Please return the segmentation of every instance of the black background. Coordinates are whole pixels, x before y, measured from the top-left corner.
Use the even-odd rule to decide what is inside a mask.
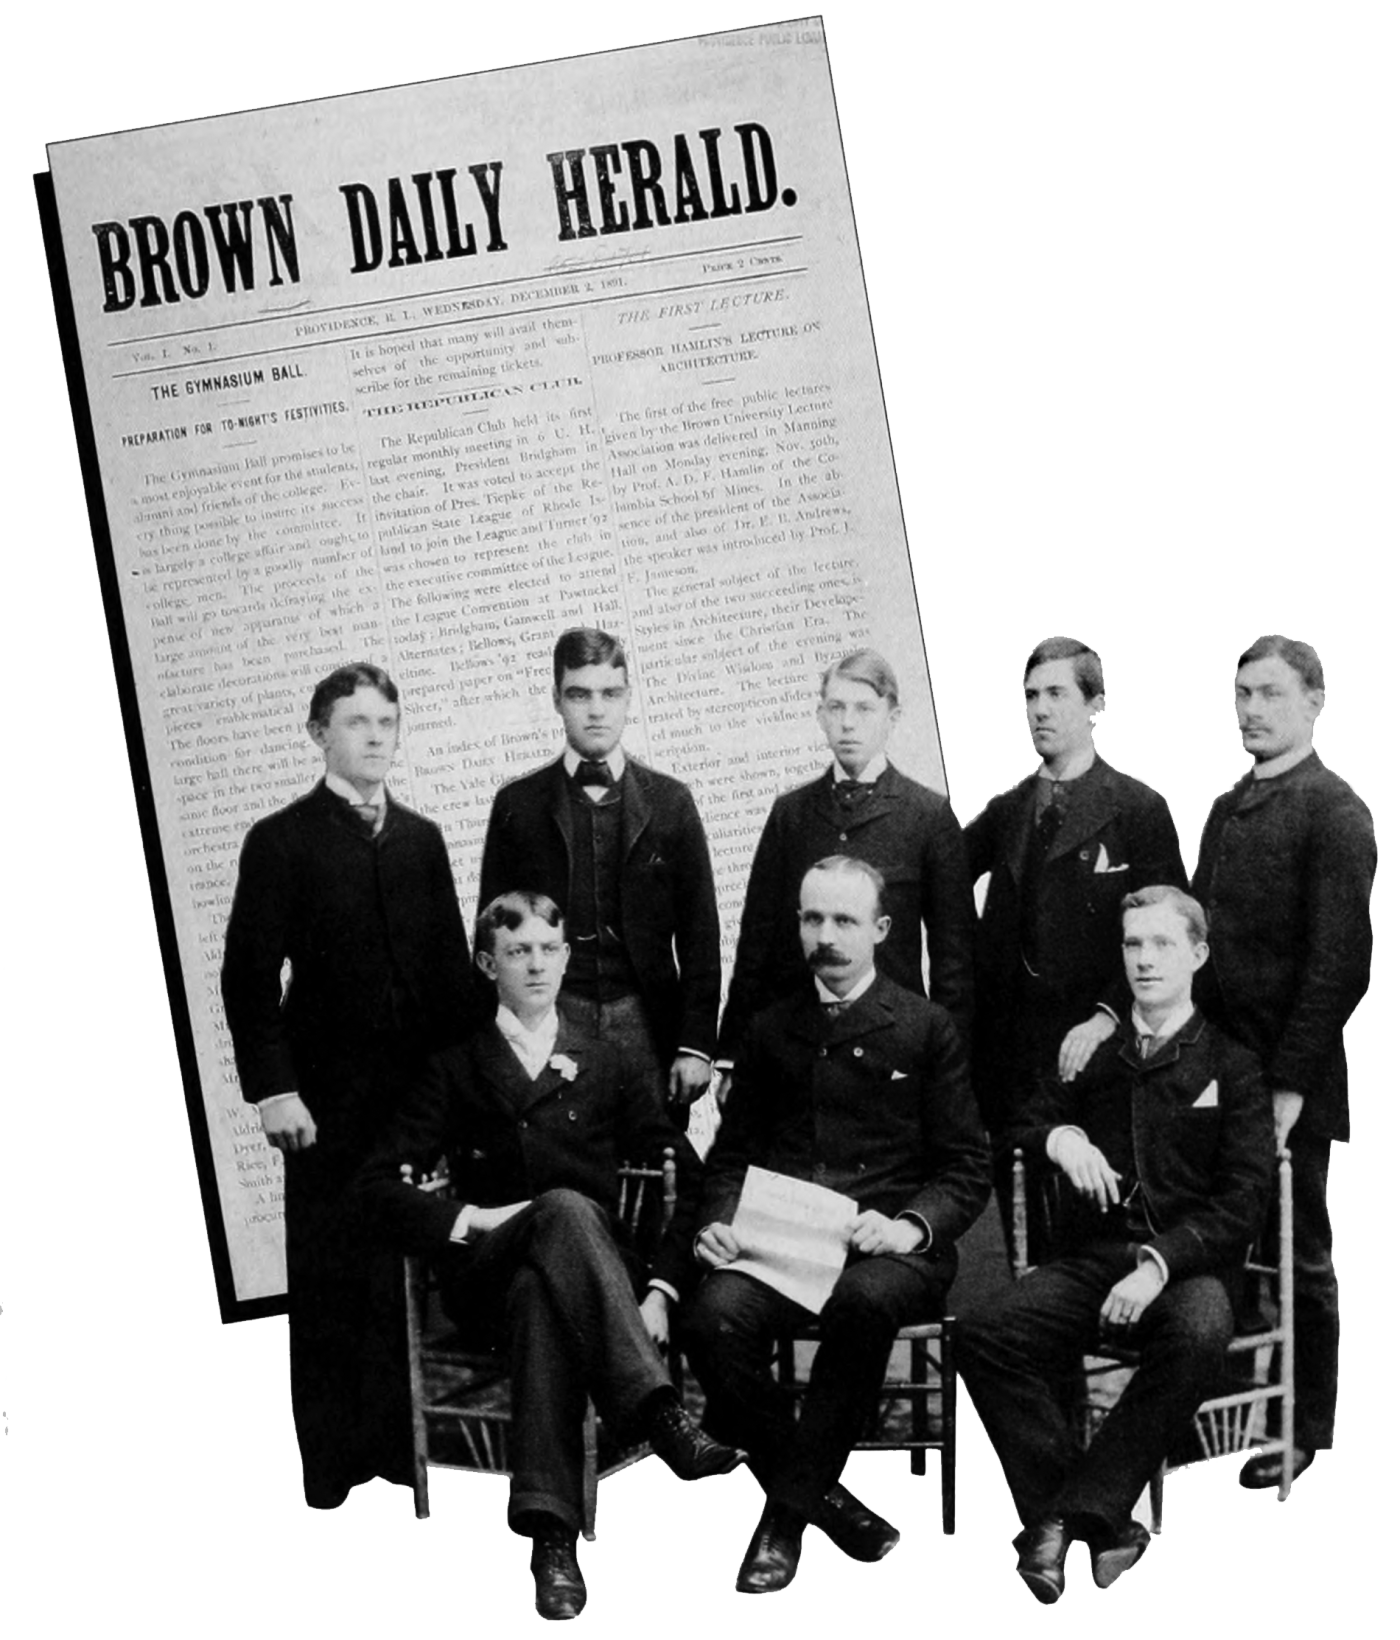
[[[1266,109],[1248,126],[1229,78],[1194,77],[1189,121],[1139,61],[1045,85],[1030,38],[968,39],[858,26],[828,22],[833,71],[952,800],[964,819],[1033,764],[1020,709],[1020,664],[1041,635],[1065,630],[1101,648],[1109,685],[1099,749],[1169,796],[1190,866],[1209,801],[1244,769],[1229,698],[1234,657],[1262,630],[1306,636],[1325,658],[1331,700],[1317,734],[1321,753],[1378,807],[1390,751],[1379,663],[1389,624],[1366,496],[1373,436],[1353,409],[1348,377],[1363,344],[1344,278],[1350,247],[1317,161],[1293,149],[1301,114]],[[294,1607],[335,1618],[531,1617],[525,1545],[503,1531],[505,1482],[438,1473],[431,1525],[411,1525],[410,1493],[375,1483],[333,1516],[304,1510],[287,1401],[283,1320],[220,1327],[113,680],[38,237],[26,225],[15,248],[29,278],[10,395],[34,409],[11,434],[10,483],[39,503],[11,521],[11,621],[27,671],[12,684],[11,862],[21,919],[11,937],[13,1084],[10,1340],[11,1505],[70,1528],[89,1518],[107,1576],[143,1589],[195,1580],[197,1606],[250,1622]],[[813,1532],[798,1583],[780,1602],[738,1601],[730,1584],[761,1499],[746,1475],[685,1488],[651,1462],[603,1486],[599,1544],[584,1550],[592,1620],[615,1622],[894,1622],[1030,1615],[1006,1545],[1016,1523],[989,1446],[968,1410],[956,1539],[939,1538],[935,1479],[908,1479],[897,1458],[856,1458],[847,1481],[905,1529],[905,1543],[881,1569],[856,1568]],[[383,25],[333,23],[298,57],[256,43],[156,69],[142,47],[88,41],[100,74],[72,74],[38,98],[21,170],[40,169],[47,140],[629,43],[593,20],[584,38],[531,19],[512,33],[418,31],[422,47],[396,57]],[[1351,1368],[1339,1439],[1285,1508],[1237,1491],[1231,1461],[1169,1481],[1165,1535],[1109,1607],[1123,1620],[1274,1608],[1292,1576],[1331,1576],[1370,1432]],[[1369,1000],[1348,1034],[1361,1143],[1378,1143],[1380,1002]],[[1342,1267],[1356,1236],[1347,1183],[1361,1163],[1355,1147],[1335,1153],[1333,1201]],[[1075,1549],[1068,1600],[1085,1610],[1088,1567]]]

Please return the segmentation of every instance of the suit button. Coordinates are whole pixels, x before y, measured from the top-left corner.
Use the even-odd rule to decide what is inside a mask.
[[[1090,857],[1090,853],[1089,849],[1085,848],[1079,851],[1079,857],[1081,861],[1087,861]]]
[[[848,841],[848,833],[843,831],[839,835],[839,841],[844,842]]]
[[[858,1058],[863,1056],[863,1047],[857,1046],[853,1049],[854,1056]]]
[[[522,1130],[528,1128],[529,1123],[527,1119],[521,1119],[518,1125]]]
[[[568,1113],[568,1119],[571,1121],[576,1121],[577,1117],[577,1113],[574,1109],[570,1109]]]
[[[823,1058],[827,1057],[828,1051],[825,1046],[820,1046],[817,1051],[817,1058]]]

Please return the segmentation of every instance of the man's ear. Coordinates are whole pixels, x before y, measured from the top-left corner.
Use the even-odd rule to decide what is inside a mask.
[[[480,950],[476,954],[475,960],[478,967],[488,979],[494,983],[497,977],[497,966],[494,951]]]
[[[889,915],[882,915],[875,920],[875,944],[883,942],[889,931],[891,924],[891,919]]]
[[[309,719],[306,725],[309,736],[320,749],[325,749],[328,730],[326,725],[314,719]]]

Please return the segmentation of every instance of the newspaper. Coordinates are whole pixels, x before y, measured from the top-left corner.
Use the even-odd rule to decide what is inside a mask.
[[[304,793],[320,770],[303,725],[313,682],[349,658],[385,664],[404,694],[404,732],[391,789],[444,828],[467,915],[493,790],[558,751],[548,656],[559,630],[583,622],[616,631],[628,648],[635,697],[627,750],[690,783],[709,833],[728,961],[753,848],[773,796],[825,764],[814,708],[821,669],[865,642],[890,658],[902,683],[901,765],[928,785],[945,784],[820,23],[810,21],[53,145],[50,152],[62,266],[98,479],[91,495],[201,1173],[224,1313],[261,1313],[284,1289],[280,1163],[240,1093],[218,997],[218,968],[241,840],[252,821]]]
[[[725,1267],[728,1271],[745,1274],[770,1286],[814,1314],[820,1314],[845,1266],[849,1239],[858,1211],[856,1202],[844,1194],[750,1164],[747,1169],[732,1228],[743,1252]]]

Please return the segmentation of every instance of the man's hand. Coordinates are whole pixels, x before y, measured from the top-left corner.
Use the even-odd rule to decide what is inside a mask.
[[[669,1300],[666,1294],[655,1288],[650,1288],[640,1303],[641,1319],[647,1334],[660,1351],[665,1352],[669,1342]]]
[[[730,1226],[720,1222],[713,1222],[705,1227],[696,1239],[695,1250],[697,1258],[709,1268],[718,1269],[738,1258],[741,1251],[740,1245]]]
[[[668,1102],[688,1107],[704,1095],[710,1085],[712,1070],[710,1063],[694,1054],[683,1053],[677,1055],[670,1068],[668,1082]]]
[[[1118,1174],[1111,1168],[1102,1152],[1081,1133],[1065,1128],[1056,1131],[1053,1160],[1059,1166],[1079,1193],[1094,1198],[1101,1212],[1106,1212],[1109,1205],[1119,1203]]]
[[[719,1071],[715,1089],[716,1104],[722,1110],[729,1096],[732,1083],[732,1068]]]
[[[1071,1082],[1083,1070],[1096,1050],[1116,1029],[1115,1021],[1106,1012],[1099,1010],[1088,1019],[1071,1028],[1061,1043],[1058,1060],[1058,1075],[1063,1082]]]
[[[260,1107],[259,1112],[265,1138],[270,1145],[286,1153],[308,1149],[316,1143],[317,1131],[314,1118],[298,1095],[277,1098]]]
[[[1102,1325],[1109,1328],[1126,1328],[1137,1323],[1146,1309],[1161,1292],[1165,1283],[1160,1269],[1152,1259],[1146,1257],[1136,1269],[1116,1283],[1107,1296],[1101,1308],[1100,1317]]]
[[[1277,1152],[1281,1154],[1286,1147],[1291,1131],[1302,1113],[1303,1097],[1300,1093],[1276,1090],[1273,1094],[1273,1106],[1274,1126]]]
[[[907,1219],[892,1219],[874,1210],[865,1210],[856,1217],[849,1243],[852,1250],[867,1256],[887,1254],[908,1254],[914,1252],[923,1239],[923,1233],[918,1225]]]

